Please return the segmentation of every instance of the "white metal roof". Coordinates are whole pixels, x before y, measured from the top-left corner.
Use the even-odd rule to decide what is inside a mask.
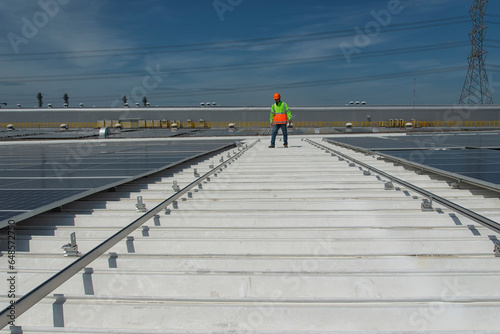
[[[364,175],[364,168],[348,163],[358,160],[457,203],[497,222],[500,215],[500,201],[497,194],[472,188],[453,189],[443,180],[411,171],[376,158],[322,142],[320,136],[307,139],[292,136],[289,148],[283,148],[280,141],[275,149],[269,149],[267,139],[259,142],[240,157],[169,208],[168,214],[163,212],[119,243],[18,318],[15,323],[23,333],[176,333],[395,332],[494,332],[499,328],[500,294],[498,288],[499,260],[493,251],[497,234],[472,220],[435,202],[432,211],[422,211],[422,195],[395,183],[393,190],[385,190],[387,179],[376,174]],[[66,206],[62,212],[45,213],[20,224],[17,233],[19,243],[30,250],[17,252],[17,295],[24,295],[76,259],[63,256],[61,246],[69,242],[69,235],[75,231],[79,251],[84,254],[141,215],[135,208],[136,197],[141,195],[148,210],[173,194],[172,183],[175,179],[182,188],[194,180],[193,167],[201,174],[210,171],[209,166],[229,152],[172,175],[138,180],[118,188],[116,192],[100,193]],[[310,141],[329,147],[352,158],[343,160],[312,145]],[[0,305],[8,305],[9,299],[2,293]],[[7,272],[5,252],[0,270]],[[245,138],[245,143],[252,144],[258,138]]]

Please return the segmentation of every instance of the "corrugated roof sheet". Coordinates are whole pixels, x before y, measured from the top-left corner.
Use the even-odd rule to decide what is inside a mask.
[[[422,210],[423,195],[395,183],[393,189],[386,190],[387,178],[370,172],[352,161],[363,162],[495,220],[500,217],[500,202],[497,194],[473,187],[454,189],[443,179],[415,172],[374,157],[322,142],[320,136],[310,140],[352,158],[340,158],[299,137],[291,137],[289,148],[268,149],[268,142],[261,141],[197,189],[123,240],[16,320],[24,333],[184,333],[389,332],[494,332],[499,326],[498,259],[493,252],[499,236],[475,221],[435,202],[431,211]],[[182,187],[195,180],[194,167],[200,174],[210,170],[209,165],[226,157],[225,153],[179,172],[142,180],[118,187],[116,192],[97,194],[64,207],[62,212],[45,213],[18,225],[18,240],[27,250],[17,252],[18,294],[25,294],[73,260],[62,255],[61,246],[69,241],[69,233],[76,232],[79,249],[83,254],[140,215],[135,209],[136,196],[141,195],[148,209],[173,193],[173,179]],[[1,297],[2,305],[7,305],[8,297]],[[249,145],[257,138],[246,138]]]

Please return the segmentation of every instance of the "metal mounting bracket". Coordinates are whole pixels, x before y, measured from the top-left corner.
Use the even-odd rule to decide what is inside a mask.
[[[494,251],[495,257],[500,257],[500,246],[499,244],[495,244],[494,247]]]
[[[392,181],[388,181],[390,182],[386,182],[384,185],[384,189],[387,190],[394,190],[394,183],[393,185]]]
[[[178,186],[176,179],[175,181],[174,179],[172,187],[175,192],[179,192],[180,190],[179,184]]]
[[[424,199],[422,200],[421,207],[422,211],[428,212],[429,211],[434,211],[434,209],[432,205],[432,201],[433,201],[432,197],[430,197],[430,201],[426,199]]]
[[[454,189],[460,189],[461,180],[459,179],[455,182],[451,183],[451,188]]]
[[[78,250],[78,246],[76,242],[76,233],[74,232],[70,234],[70,243],[66,244],[61,247],[64,251],[64,256],[79,256],[80,254],[80,252]]]
[[[145,204],[143,202],[142,196],[137,196],[137,200],[136,209],[138,212],[146,212],[147,210]]]

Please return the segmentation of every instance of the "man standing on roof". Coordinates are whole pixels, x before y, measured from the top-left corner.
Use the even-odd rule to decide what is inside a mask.
[[[274,96],[275,104],[273,104],[271,108],[270,121],[272,128],[272,133],[271,144],[269,148],[275,148],[275,142],[278,131],[281,128],[283,135],[284,147],[286,148],[288,147],[287,124],[288,123],[291,125],[292,114],[286,103],[282,102],[280,94],[276,93]]]

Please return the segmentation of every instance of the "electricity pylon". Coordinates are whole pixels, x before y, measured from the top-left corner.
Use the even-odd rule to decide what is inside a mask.
[[[493,104],[492,96],[485,67],[485,60],[487,52],[483,50],[483,43],[487,28],[484,24],[484,17],[488,0],[474,0],[470,10],[470,15],[473,21],[473,26],[469,35],[472,47],[470,55],[468,58],[469,65],[467,74],[465,80],[460,99],[460,104]]]

